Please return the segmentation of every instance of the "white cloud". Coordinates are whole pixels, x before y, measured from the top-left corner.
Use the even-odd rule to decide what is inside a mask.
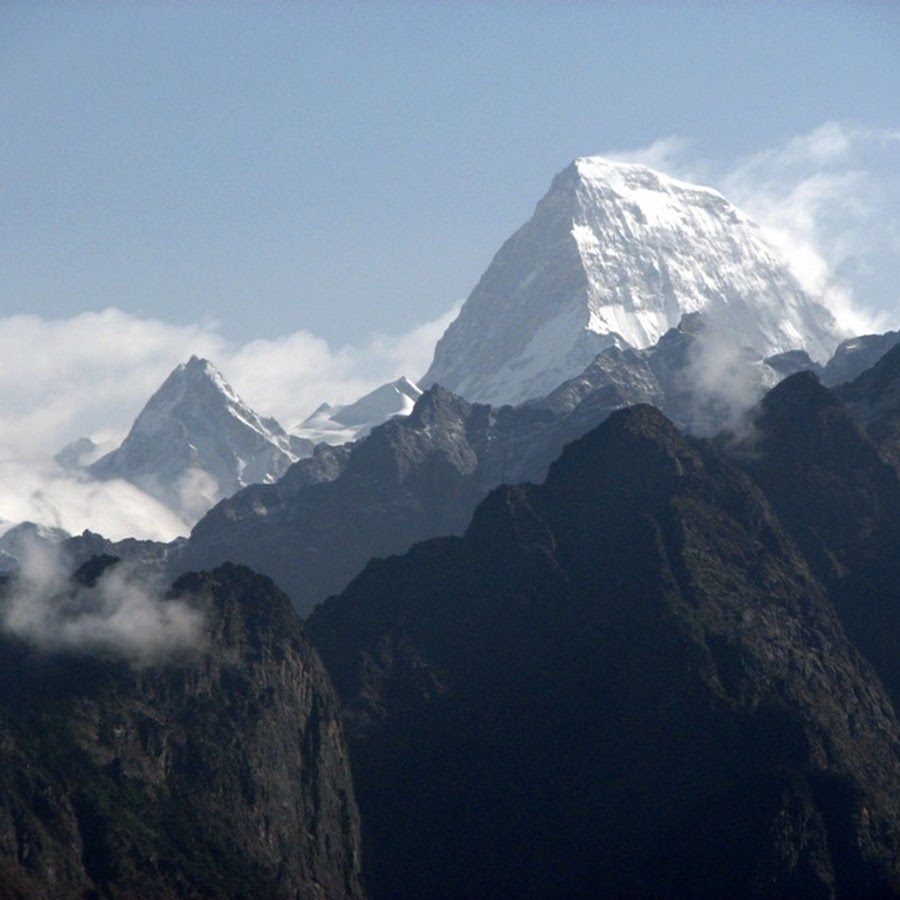
[[[345,346],[334,351],[325,341],[304,331],[269,340],[257,340],[239,346],[229,343],[210,325],[177,326],[108,309],[63,320],[48,320],[32,315],[0,319],[0,464],[0,519],[14,522],[26,519],[76,532],[89,528],[112,538],[132,536],[166,540],[187,532],[189,525],[125,481],[94,483],[66,475],[52,464],[52,456],[73,439],[86,435],[117,446],[139,411],[172,369],[195,354],[212,360],[248,404],[261,414],[274,416],[289,429],[325,400],[346,403],[404,373],[415,379],[428,367],[435,342],[457,310],[398,336],[377,335],[364,347]]]
[[[697,180],[694,165],[689,161],[695,157],[695,143],[687,138],[675,135],[659,139],[646,146],[629,150],[614,150],[605,152],[602,156],[615,161],[640,164],[661,172],[686,180]]]
[[[165,597],[155,586],[139,578],[122,563],[109,568],[90,586],[74,584],[69,577],[69,569],[57,548],[33,542],[21,560],[21,571],[0,604],[0,627],[44,650],[111,655],[124,658],[138,666],[165,660],[173,655],[202,646],[205,640],[202,614],[179,599]]]
[[[771,239],[788,259],[796,276],[809,291],[821,295],[850,332],[877,331],[900,325],[898,278],[900,247],[900,177],[895,164],[900,143],[900,130],[870,129],[832,122],[776,148],[770,148],[739,161],[722,177],[722,190],[767,229]]]
[[[167,541],[188,531],[188,526],[170,510],[126,481],[95,482],[64,473],[47,460],[35,459],[6,458],[0,462],[0,517],[10,523],[29,521],[62,528],[74,534],[90,529],[113,539],[135,536],[147,539]]]

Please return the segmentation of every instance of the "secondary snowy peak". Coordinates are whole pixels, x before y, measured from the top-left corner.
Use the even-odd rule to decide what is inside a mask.
[[[420,381],[425,388],[437,382],[472,400],[495,403],[514,403],[544,395],[585,368],[599,351],[612,345],[648,348],[687,314],[703,311],[708,321],[722,331],[740,335],[743,343],[764,357],[800,348],[823,362],[843,336],[824,305],[804,293],[786,265],[767,243],[760,228],[714,189],[678,181],[641,165],[618,163],[598,157],[579,158],[556,176],[547,195],[537,204],[533,218],[505,242],[437,346],[431,367]]]
[[[348,405],[333,405],[324,403],[311,415],[294,429],[294,433],[316,443],[321,442],[332,444],[346,443],[365,436],[376,426],[398,415],[409,415],[423,390],[404,376],[394,381],[383,385]]]
[[[94,477],[127,479],[175,510],[190,524],[219,500],[252,483],[275,481],[298,457],[308,455],[311,445],[286,433],[274,419],[263,419],[245,404],[211,362],[193,356],[187,363],[177,366],[147,403],[120,447],[95,462],[88,470]]]

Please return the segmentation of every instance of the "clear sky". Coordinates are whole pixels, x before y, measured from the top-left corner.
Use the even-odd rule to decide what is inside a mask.
[[[578,155],[604,154],[649,162],[667,173],[712,184],[770,229],[805,282],[861,328],[900,327],[900,2],[804,2],[405,2],[169,2],[0,0],[0,518],[21,519],[36,498],[57,513],[46,483],[4,463],[53,452],[82,433],[117,440],[173,366],[195,353],[213,360],[251,406],[291,427],[324,400],[347,402],[400,373],[416,379],[427,367],[434,342],[509,234],[526,221],[555,174]],[[88,519],[98,498],[78,497]],[[77,531],[77,520],[58,514],[59,522]]]

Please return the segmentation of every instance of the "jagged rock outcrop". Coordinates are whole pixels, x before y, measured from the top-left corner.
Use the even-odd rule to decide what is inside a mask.
[[[0,641],[0,895],[11,898],[126,897],[229,897],[306,898],[361,897],[359,820],[333,688],[288,601],[267,579],[231,565],[208,574],[186,576],[174,587],[174,597],[203,616],[202,642],[159,661],[128,662],[108,646],[105,653],[39,651],[8,633]],[[79,571],[81,586],[93,584],[114,561],[103,557]]]
[[[813,569],[827,586],[846,631],[874,666],[897,705],[900,701],[900,480],[898,476],[896,432],[889,426],[900,419],[900,348],[893,349],[874,367],[851,383],[829,391],[809,373],[790,377],[767,395],[757,410],[750,414],[744,432],[723,437],[730,451],[763,487]]]
[[[652,346],[642,350],[616,346],[604,349],[580,375],[566,382],[541,400],[531,401],[531,405],[564,413],[573,412],[581,402],[601,402],[611,410],[638,403],[646,403],[657,407],[680,428],[693,435],[712,436],[737,420],[772,387],[785,377],[799,371],[822,371],[803,350],[794,350],[764,358],[741,342],[741,338],[719,329],[705,313],[691,313],[683,317],[678,326],[669,330]]]
[[[900,725],[877,676],[848,640],[826,592],[756,483],[710,443],[685,439],[658,411],[639,406],[617,414],[565,450],[542,486],[501,487],[481,503],[465,536],[420,543],[404,557],[372,562],[344,593],[325,602],[307,623],[343,698],[374,896],[658,896],[900,896]]]
[[[835,392],[848,406],[857,420],[876,445],[884,458],[900,471],[900,345],[894,344],[892,348],[877,360],[873,366],[863,372],[851,382],[835,387]]]
[[[884,333],[864,335],[848,338],[840,343],[822,373],[822,382],[829,386],[835,386],[848,383],[876,364],[882,357],[900,341],[900,331],[889,331]]]

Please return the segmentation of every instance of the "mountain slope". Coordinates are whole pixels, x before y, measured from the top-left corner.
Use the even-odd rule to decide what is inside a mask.
[[[435,349],[434,361],[420,383],[424,387],[438,383],[470,400],[495,404],[514,403],[544,395],[585,368],[599,351],[619,340],[639,349],[652,345],[687,313],[706,311],[720,333],[740,335],[742,343],[762,357],[802,348],[821,363],[830,355],[841,336],[829,312],[803,292],[787,268],[766,243],[758,227],[713,189],[678,182],[644,167],[591,157],[578,159],[555,177],[548,194],[538,203],[533,218],[503,245]]]
[[[91,465],[87,472],[98,478],[126,478],[179,513],[191,523],[216,502],[250,483],[275,481],[294,461],[311,451],[311,444],[288,436],[274,419],[262,419],[245,405],[211,363],[193,356],[188,363],[178,366],[146,404],[121,446]]]
[[[290,898],[361,897],[359,821],[333,690],[287,599],[266,579],[230,565],[212,573],[182,578],[170,600],[203,616],[203,641],[168,656],[129,663],[108,645],[104,654],[71,647],[65,652],[40,651],[5,632],[0,638],[0,894],[5,897],[153,897]],[[68,615],[74,615],[73,604],[89,602],[117,566],[108,558],[94,560],[75,575],[81,591],[68,598]],[[137,625],[135,638],[145,640],[146,625]],[[2,601],[17,587],[11,581]]]
[[[496,409],[469,403],[437,386],[420,396],[411,415],[389,421],[349,448],[316,447],[317,458],[328,456],[327,477],[306,479],[311,460],[301,460],[275,485],[252,485],[215,507],[194,528],[188,541],[171,555],[170,571],[203,569],[231,559],[271,576],[290,595],[302,616],[330,594],[342,590],[370,558],[406,551],[414,542],[439,535],[463,532],[475,507],[490,489],[505,481],[540,480],[566,443],[605,419],[613,409],[642,397],[637,390],[596,390],[571,413],[525,407]]]
[[[403,557],[373,562],[348,589],[315,610],[307,625],[343,698],[374,896],[506,897],[575,896],[900,896],[900,726],[878,680],[847,640],[828,600],[758,487],[707,443],[687,441],[654,409],[639,407],[619,413],[565,450],[542,486],[501,487],[481,504],[465,536],[422,543]]]
[[[809,373],[792,376],[770,392],[749,418],[753,425],[728,441],[728,449],[764,489],[815,572],[825,582],[848,635],[876,668],[896,704],[900,704],[900,477],[897,472],[897,427],[886,427],[900,419],[900,347],[895,347],[875,366],[850,383],[828,391]]]

